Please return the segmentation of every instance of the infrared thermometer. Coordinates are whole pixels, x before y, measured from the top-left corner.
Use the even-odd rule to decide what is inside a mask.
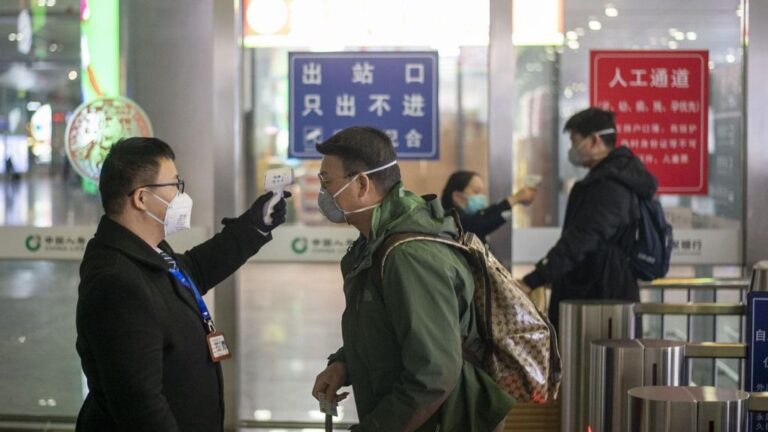
[[[265,177],[265,190],[273,192],[273,196],[265,207],[263,216],[265,224],[269,226],[272,225],[272,217],[271,215],[275,206],[283,196],[283,192],[284,188],[293,184],[294,182],[294,173],[292,168],[279,168],[268,170]]]
[[[535,174],[528,174],[530,175],[526,175],[523,181],[525,187],[534,188],[538,188],[542,181],[543,180],[541,175]]]

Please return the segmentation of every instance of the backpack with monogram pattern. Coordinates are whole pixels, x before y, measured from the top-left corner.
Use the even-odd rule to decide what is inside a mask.
[[[510,273],[497,259],[477,236],[469,232],[461,234],[458,240],[418,233],[400,233],[389,236],[373,256],[379,268],[378,280],[379,286],[383,285],[384,268],[388,254],[398,246],[411,241],[429,241],[443,244],[461,251],[469,264],[475,284],[473,304],[478,318],[481,343],[464,342],[464,358],[491,376],[498,385],[518,402],[544,403],[557,397],[561,379],[561,363],[555,330],[545,315],[541,313],[520,288]]]

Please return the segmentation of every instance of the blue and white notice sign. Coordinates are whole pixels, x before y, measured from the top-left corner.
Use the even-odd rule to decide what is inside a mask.
[[[748,354],[746,390],[754,392],[768,392],[768,292],[751,292],[747,294],[748,308],[748,320],[747,324],[749,345]],[[762,412],[749,412],[749,418],[750,432],[768,431],[768,413]]]
[[[439,159],[438,58],[437,52],[338,52],[334,53],[289,53],[290,117],[290,135],[289,157],[300,158],[320,158],[315,146],[335,133],[350,126],[371,126],[383,130],[391,138],[400,159]]]

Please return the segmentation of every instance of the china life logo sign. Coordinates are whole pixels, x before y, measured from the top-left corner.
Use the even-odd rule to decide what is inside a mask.
[[[29,234],[23,239],[24,246],[27,252],[37,255],[50,256],[47,254],[54,254],[58,257],[80,257],[85,251],[87,243],[87,237],[84,233],[78,232],[55,232],[50,230],[46,230],[38,234]]]
[[[297,255],[303,255],[308,251],[309,245],[308,239],[305,237],[296,237],[291,243],[291,248],[293,253]]]
[[[25,241],[25,245],[26,249],[30,252],[35,253],[39,251],[42,245],[42,239],[40,235],[33,235],[28,236]]]

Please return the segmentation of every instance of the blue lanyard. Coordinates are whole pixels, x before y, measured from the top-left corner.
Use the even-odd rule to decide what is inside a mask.
[[[171,275],[180,283],[189,289],[193,294],[196,300],[204,322],[208,325],[209,330],[213,331],[214,328],[211,316],[207,307],[200,293],[192,279],[188,277],[178,268],[173,268],[168,270]]]

